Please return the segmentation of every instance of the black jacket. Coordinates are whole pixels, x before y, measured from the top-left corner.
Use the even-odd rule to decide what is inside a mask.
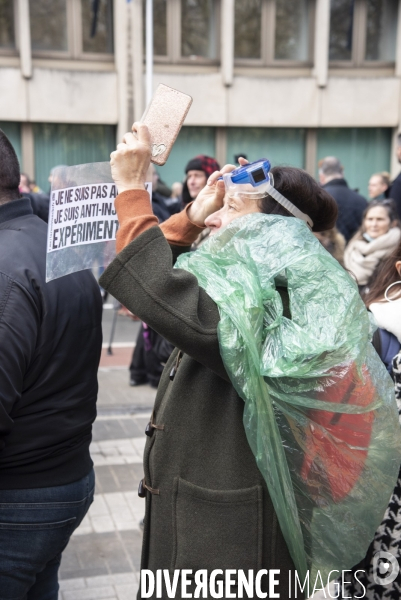
[[[365,198],[349,188],[345,179],[333,179],[322,187],[333,196],[338,206],[338,217],[336,227],[345,238],[347,242],[351,239],[361,225],[363,213],[367,206],[367,202]]]
[[[89,451],[92,424],[96,416],[97,372],[101,349],[101,299],[98,285],[90,272],[83,271],[46,283],[45,279],[47,227],[45,223],[32,213],[29,199],[20,199],[0,206],[0,489],[23,489],[63,485],[78,480],[87,474],[92,467]]]
[[[401,172],[394,180],[389,188],[386,192],[386,197],[393,199],[396,205],[399,218],[401,219]]]

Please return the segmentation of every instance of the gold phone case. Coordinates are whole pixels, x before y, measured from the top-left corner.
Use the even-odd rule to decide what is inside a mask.
[[[165,164],[192,103],[192,97],[188,95],[163,84],[159,84],[157,89],[141,120],[141,122],[147,125],[151,136],[152,144],[152,152],[151,161],[157,165],[161,166]]]

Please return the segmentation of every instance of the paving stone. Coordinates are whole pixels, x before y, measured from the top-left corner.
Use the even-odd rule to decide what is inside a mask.
[[[60,581],[60,589],[61,591],[68,590],[86,589],[86,584],[85,580],[83,577],[79,578],[78,578],[63,580]]]
[[[64,591],[63,594],[64,600],[97,600],[115,597],[115,591],[110,585],[105,587],[98,587],[94,588],[70,591]]]
[[[99,400],[99,417],[94,426],[91,450],[95,458],[96,486],[95,500],[81,525],[74,534],[63,554],[60,570],[60,600],[135,600],[138,587],[142,538],[138,523],[144,516],[145,502],[137,496],[137,484],[143,476],[142,457],[146,438],[144,430],[149,418],[156,391],[146,385],[134,390],[128,386],[128,370],[118,370],[103,370],[99,372],[100,391]],[[136,405],[140,412],[134,412]]]
[[[98,404],[98,408],[101,413],[105,409],[109,410],[123,407],[130,410],[149,410],[149,415],[153,407],[156,394],[156,390],[148,385],[138,386],[134,388],[129,386],[129,373],[128,369],[116,369],[100,368],[98,374],[99,387]]]
[[[116,591],[118,600],[134,600],[136,596],[138,589],[138,584],[130,584],[128,585],[119,585],[115,586]]]

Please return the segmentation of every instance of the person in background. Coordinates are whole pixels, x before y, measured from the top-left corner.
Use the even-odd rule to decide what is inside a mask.
[[[319,180],[322,186],[335,200],[338,206],[338,217],[336,227],[348,242],[361,225],[363,213],[367,206],[366,199],[355,191],[350,189],[344,177],[344,171],[339,159],[333,156],[329,156],[319,161],[318,165],[319,169]]]
[[[38,191],[34,191],[36,184],[31,180],[27,174],[21,173],[19,188],[21,195],[29,199],[33,213],[47,223],[48,222],[49,204],[50,199],[48,195],[43,193],[37,185],[36,187]]]
[[[323,246],[343,267],[344,265],[344,252],[346,243],[343,235],[335,227],[327,231],[319,232],[314,232],[315,237],[320,241]]]
[[[220,170],[220,167],[218,163],[214,158],[204,155],[199,155],[189,161],[185,169],[186,179],[183,185],[182,196],[182,204],[184,207],[191,202],[195,200],[201,190],[205,187],[208,177],[214,172]]]
[[[379,329],[374,333],[373,344],[393,378],[395,385],[395,394],[399,412],[401,417],[401,354],[400,350],[401,336],[401,242],[392,254],[382,261],[375,271],[370,280],[365,293],[362,297],[367,307],[373,314]],[[367,600],[399,600],[401,575],[384,587],[375,581],[374,556],[378,551],[390,552],[400,563],[401,559],[401,468],[400,474],[381,524],[377,529],[371,545],[363,562],[358,565],[358,581],[351,576],[351,580],[343,587],[344,597],[353,598],[363,597]]]
[[[33,180],[32,179],[29,186],[32,193],[34,193],[43,194],[43,190],[37,185],[37,183]]]
[[[89,453],[98,392],[97,374],[102,344],[102,307],[98,284],[90,271],[80,271],[46,283],[46,262],[47,228],[44,222],[34,215],[28,198],[21,198],[19,190],[20,176],[18,160],[10,140],[0,131],[0,433],[0,599],[58,600],[58,572],[62,553],[74,531],[79,525],[93,500],[94,488],[93,463]]]
[[[165,363],[173,349],[173,347],[157,333],[145,323],[143,322],[139,330],[129,369],[130,373],[129,380],[129,385],[132,387],[147,384],[154,388],[158,387],[159,381],[164,368]],[[157,191],[158,179],[158,174],[153,164],[150,164],[145,181],[152,181],[152,209],[159,222],[162,223],[172,215],[180,212],[181,205],[179,199],[173,200],[164,196]]]
[[[247,155],[245,153],[241,153],[239,154],[235,154],[234,157],[234,163],[238,165],[240,165],[240,163],[239,159],[242,158],[246,160],[248,159]]]
[[[394,200],[399,218],[401,219],[401,171],[391,184],[386,193],[386,197]],[[399,133],[397,137],[396,157],[399,163],[401,163],[401,133]]]
[[[398,224],[396,208],[392,200],[377,201],[373,200],[363,214],[363,222],[361,227],[346,247],[344,255],[344,262],[345,266],[354,276],[360,288],[365,286],[381,260],[390,255],[396,249],[401,237],[401,232]]]
[[[376,348],[386,366],[391,368],[392,360],[399,349],[401,341],[401,241],[392,254],[379,263],[369,281],[362,297],[368,309],[373,313],[376,323],[379,328],[377,338]],[[393,340],[388,336],[392,335]],[[391,351],[391,348],[395,348],[395,350]]]
[[[181,197],[183,189],[183,183],[179,182],[175,182],[172,184],[171,191],[171,198],[174,198],[178,199],[181,203]]]
[[[161,194],[157,190],[158,178],[158,174],[153,164],[150,164],[147,175],[147,181],[152,183],[152,209],[155,215],[161,223],[168,219],[171,215],[170,211],[166,203],[167,198]]]
[[[390,173],[383,171],[372,175],[369,180],[368,189],[370,199],[381,200],[386,199],[386,193],[389,187],[390,183]]]
[[[19,186],[19,190],[21,194],[24,194],[29,193],[32,191],[30,187],[30,180],[29,176],[25,173],[21,173]]]

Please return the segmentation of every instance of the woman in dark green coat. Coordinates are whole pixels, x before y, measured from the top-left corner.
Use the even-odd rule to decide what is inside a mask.
[[[244,402],[234,389],[221,358],[217,330],[220,318],[218,306],[199,284],[197,278],[187,271],[173,268],[176,257],[187,250],[205,225],[210,227],[212,235],[237,218],[255,212],[294,217],[279,202],[268,196],[257,202],[238,197],[233,199],[225,195],[224,184],[219,177],[235,168],[229,165],[210,177],[206,187],[192,204],[160,226],[152,213],[149,197],[144,187],[151,149],[148,130],[143,124],[134,124],[137,136],[126,134],[124,141],[111,156],[112,173],[119,192],[116,205],[120,226],[117,238],[117,256],[102,276],[101,285],[157,332],[174,344],[175,348],[163,372],[150,422],[146,430],[147,440],[144,456],[144,476],[138,492],[147,499],[141,568],[153,571],[168,570],[172,577],[174,570],[208,571],[232,569],[238,571],[279,570],[277,591],[282,599],[292,597],[289,588],[289,575],[295,568],[282,533],[267,487],[247,440],[243,423]],[[337,213],[335,201],[305,171],[289,168],[274,168],[275,188],[291,202],[287,205],[304,212],[313,223],[313,231],[329,230],[335,224]],[[278,287],[283,304],[284,315],[291,319],[287,289]],[[262,589],[269,592],[268,575],[262,578]],[[174,597],[181,598],[180,583]],[[167,596],[163,583],[163,598]]]

